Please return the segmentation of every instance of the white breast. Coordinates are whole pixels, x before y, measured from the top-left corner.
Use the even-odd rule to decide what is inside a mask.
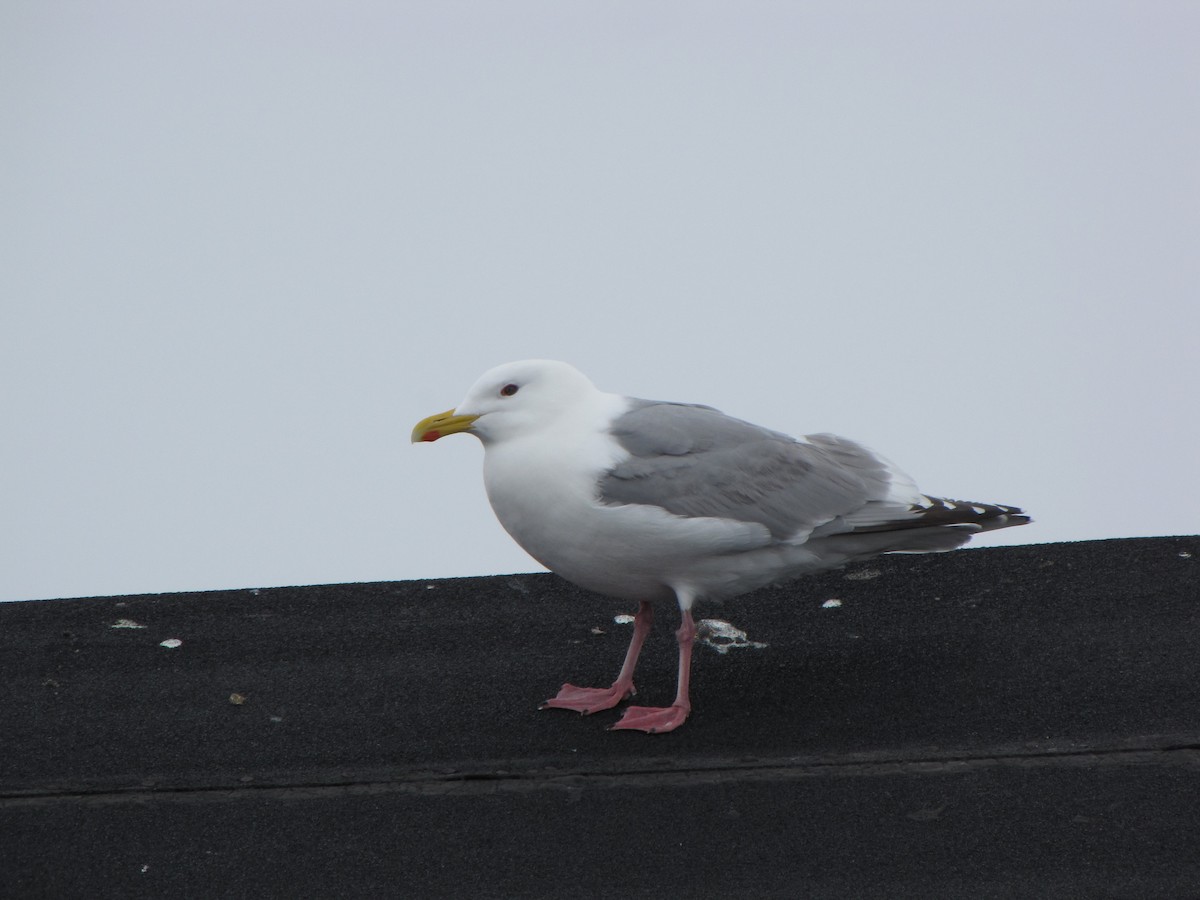
[[[766,529],[759,525],[712,518],[681,518],[657,507],[640,505],[606,506],[597,499],[597,478],[627,454],[606,431],[559,421],[553,429],[541,430],[487,445],[484,466],[485,484],[491,505],[503,527],[532,556],[555,573],[585,588],[616,597],[651,600],[672,598],[675,587],[694,582],[697,560],[763,547],[770,540]],[[624,398],[604,394],[606,410],[580,410],[582,421],[607,422],[628,405]]]

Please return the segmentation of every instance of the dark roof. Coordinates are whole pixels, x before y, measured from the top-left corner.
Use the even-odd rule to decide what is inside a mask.
[[[1027,546],[879,559],[698,611],[733,623],[765,648],[697,649],[691,720],[669,736],[606,731],[617,711],[587,717],[536,708],[564,682],[608,684],[618,668],[630,630],[612,619],[627,605],[580,591],[548,574],[0,604],[0,897],[273,896],[731,896],[782,897],[1194,896],[1200,894],[1200,589],[1200,537],[1177,537]],[[674,688],[674,612],[663,608],[639,670],[640,701],[668,703]]]

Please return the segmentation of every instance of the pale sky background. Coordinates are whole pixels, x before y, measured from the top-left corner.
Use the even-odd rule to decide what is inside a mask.
[[[407,440],[416,419],[456,404],[479,373],[499,362],[535,356],[570,360],[605,390],[703,403],[792,434],[832,431],[864,441],[898,462],[928,493],[1024,505],[1038,521],[975,541],[982,545],[1187,533],[1200,531],[1200,296],[1200,4],[1192,2],[521,2],[5,2],[0,5],[0,424],[0,599],[23,599],[537,571],[494,520],[481,487],[479,444],[465,435],[414,448]]]

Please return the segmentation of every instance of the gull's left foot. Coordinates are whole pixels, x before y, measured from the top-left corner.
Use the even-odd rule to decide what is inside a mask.
[[[666,733],[679,727],[688,717],[690,709],[679,705],[661,708],[634,706],[628,707],[620,720],[609,728],[612,730],[638,730],[648,733]]]
[[[627,683],[619,681],[608,688],[592,688],[580,687],[570,684],[564,684],[556,696],[542,703],[538,709],[558,708],[572,710],[585,715],[612,708],[636,692],[631,681]]]

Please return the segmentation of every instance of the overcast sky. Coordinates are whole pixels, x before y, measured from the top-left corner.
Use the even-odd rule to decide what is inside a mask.
[[[1192,2],[510,2],[6,2],[0,5],[0,424],[0,599],[21,599],[537,571],[494,520],[481,487],[479,444],[467,435],[414,447],[407,440],[415,420],[456,404],[479,373],[499,362],[536,356],[570,360],[603,388],[645,397],[700,402],[792,434],[832,431],[864,441],[898,462],[930,493],[1026,506],[1037,523],[980,538],[984,545],[1198,532],[1200,376],[1200,5]]]

